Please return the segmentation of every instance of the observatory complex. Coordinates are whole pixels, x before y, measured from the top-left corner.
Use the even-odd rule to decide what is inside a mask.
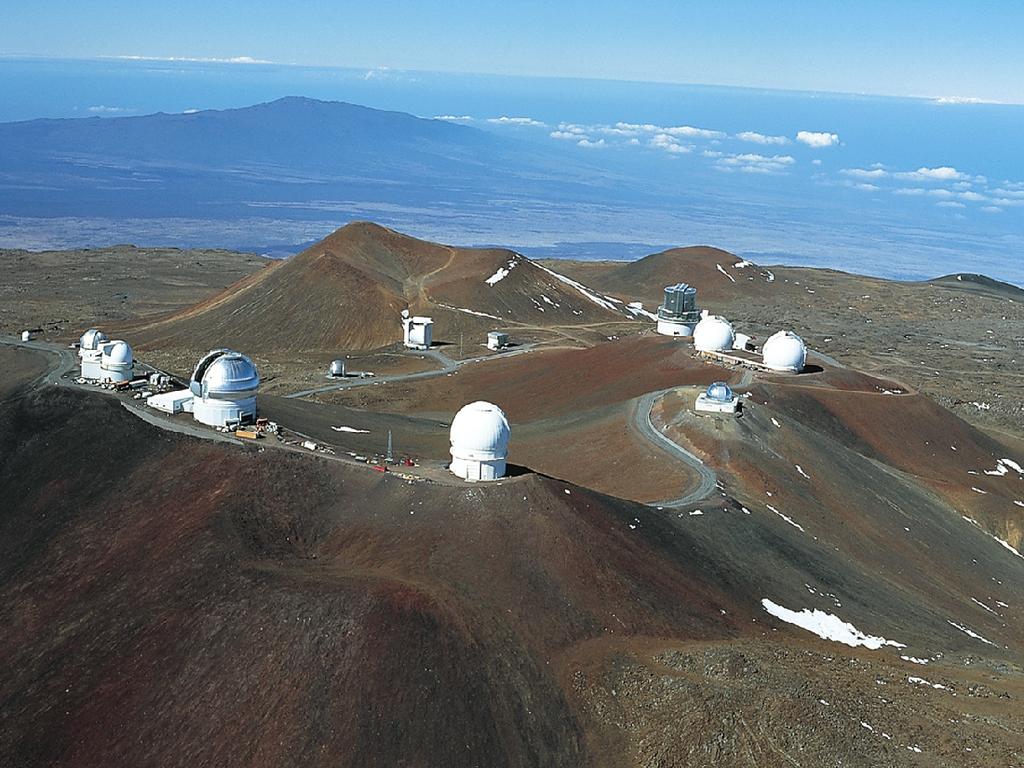
[[[207,425],[221,427],[255,421],[257,412],[256,395],[260,381],[255,365],[246,355],[227,349],[218,349],[210,352],[201,359],[194,370],[190,384],[190,389],[193,395],[193,413],[196,420]]]
[[[450,471],[457,476],[471,482],[497,480],[505,475],[510,428],[504,413],[498,406],[484,401],[478,401],[464,406],[456,415],[450,428],[451,456]]]
[[[431,318],[419,316],[410,316],[408,309],[402,311],[402,320],[404,335],[404,345],[409,349],[426,350],[430,348],[432,343],[432,328],[433,322]]]
[[[662,335],[673,336],[693,336],[695,327],[700,320],[700,312],[696,305],[696,288],[685,283],[679,283],[664,288],[664,300],[657,313],[657,332]]]

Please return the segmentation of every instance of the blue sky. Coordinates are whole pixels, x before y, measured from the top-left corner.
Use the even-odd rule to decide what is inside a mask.
[[[381,0],[372,3],[252,0],[153,2],[143,0],[37,1],[0,0],[0,54],[64,57],[129,56],[231,59],[237,57],[308,65],[643,80],[896,95],[969,98],[1024,103],[1024,3],[936,0],[837,2],[684,2],[680,0],[629,3],[594,0],[587,2],[452,0],[441,3]]]

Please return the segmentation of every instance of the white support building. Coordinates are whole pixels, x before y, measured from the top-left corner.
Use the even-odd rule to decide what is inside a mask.
[[[80,360],[80,372],[82,378],[93,381],[98,381],[102,379],[101,362],[102,352],[101,345],[109,340],[107,335],[98,329],[93,328],[86,331],[80,339],[78,353]]]
[[[170,414],[174,414],[193,411],[193,400],[194,396],[190,390],[180,390],[155,394],[148,397],[146,401],[147,405],[157,410]]]
[[[432,328],[433,322],[431,318],[419,316],[409,316],[408,310],[402,310],[402,320],[404,335],[404,345],[409,349],[426,350],[430,348],[432,343]]]
[[[190,382],[190,389],[193,395],[193,412],[196,420],[207,425],[220,427],[254,422],[257,414],[256,396],[260,381],[255,365],[246,355],[227,349],[219,349],[210,352],[200,360],[195,369]]]
[[[32,332],[28,330],[24,330],[21,334],[21,342],[27,342],[32,340]]]
[[[492,350],[499,350],[508,346],[509,342],[509,337],[507,333],[495,331],[488,332],[487,343],[487,347]]]
[[[133,367],[134,363],[132,350],[128,343],[122,340],[116,340],[101,344],[100,369],[100,379],[105,382],[118,383],[131,381],[133,377]]]
[[[484,401],[477,401],[463,407],[456,415],[451,426],[450,435],[452,460],[449,470],[457,476],[471,482],[497,480],[505,475],[510,428],[504,413],[498,406]]]
[[[695,410],[699,412],[722,413],[736,413],[739,407],[739,398],[735,396],[730,387],[725,382],[715,382],[709,386],[705,392],[698,395],[695,404]]]

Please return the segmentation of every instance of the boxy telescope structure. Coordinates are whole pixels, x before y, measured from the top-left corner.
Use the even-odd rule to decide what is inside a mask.
[[[664,300],[657,313],[657,332],[662,335],[675,336],[692,336],[695,328],[701,317],[696,302],[696,288],[685,283],[680,283],[669,286],[664,289]]]

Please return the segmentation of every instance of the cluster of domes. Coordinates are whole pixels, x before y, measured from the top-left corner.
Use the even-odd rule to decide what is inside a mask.
[[[80,337],[79,344],[80,374],[82,378],[92,381],[117,383],[130,381],[133,376],[134,359],[132,350],[129,344],[122,340],[110,340],[107,334],[98,329],[93,328],[88,330]]]

